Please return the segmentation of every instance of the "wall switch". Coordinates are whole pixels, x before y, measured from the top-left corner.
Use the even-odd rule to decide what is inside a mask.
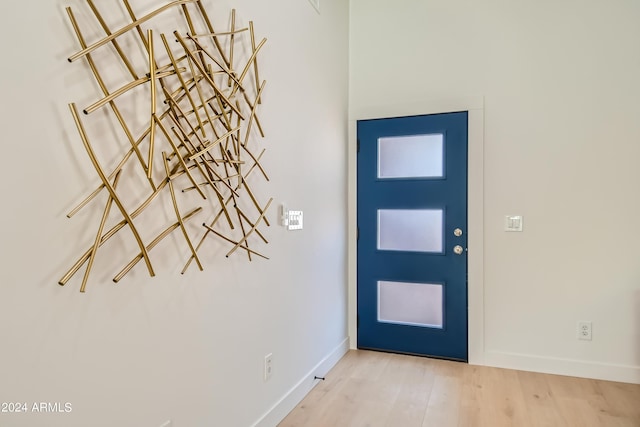
[[[505,231],[516,232],[521,232],[523,229],[523,217],[518,215],[505,215],[505,223],[504,227]]]
[[[301,211],[288,211],[288,229],[291,230],[298,230],[303,228],[303,212]]]
[[[283,203],[280,207],[280,212],[281,224],[289,230],[298,230],[303,228],[303,211],[298,211],[288,210],[286,206]]]
[[[589,321],[579,321],[578,324],[578,339],[581,340],[586,340],[591,341],[592,339],[592,323]]]
[[[268,381],[271,377],[273,373],[273,357],[272,353],[270,353],[264,356],[264,381]]]

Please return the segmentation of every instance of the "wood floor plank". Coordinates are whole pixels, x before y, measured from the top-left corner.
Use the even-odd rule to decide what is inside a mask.
[[[521,371],[517,373],[521,388],[524,401],[528,414],[529,425],[536,427],[566,427],[567,425],[559,411],[557,402],[553,397],[546,376],[536,373]]]
[[[351,350],[343,358],[292,412],[280,423],[279,427],[548,427],[640,427],[640,385],[619,383],[470,365],[463,363],[369,351]]]
[[[454,427],[458,425],[459,417],[459,411],[461,396],[462,381],[456,377],[445,375],[436,375],[424,418],[422,427],[436,426],[447,427]]]

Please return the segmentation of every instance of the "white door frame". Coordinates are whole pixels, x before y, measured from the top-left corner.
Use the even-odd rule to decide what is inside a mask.
[[[384,104],[351,109],[349,117],[348,184],[348,327],[351,349],[357,348],[357,248],[356,244],[357,224],[357,158],[356,154],[357,140],[357,120],[468,111],[468,276],[468,359],[470,364],[483,365],[485,361],[484,324],[484,147],[484,97],[471,97],[465,98],[428,100],[398,104]]]

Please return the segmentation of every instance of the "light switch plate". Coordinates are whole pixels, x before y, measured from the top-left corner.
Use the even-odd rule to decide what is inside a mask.
[[[505,225],[504,227],[505,231],[516,232],[521,232],[523,229],[523,217],[518,215],[505,215]]]
[[[288,211],[287,215],[288,219],[287,224],[288,230],[298,230],[303,228],[303,212],[301,211]]]

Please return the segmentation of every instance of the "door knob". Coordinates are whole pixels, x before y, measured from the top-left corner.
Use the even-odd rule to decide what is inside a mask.
[[[461,255],[464,251],[463,247],[459,245],[455,245],[453,249],[454,253],[458,255]]]

